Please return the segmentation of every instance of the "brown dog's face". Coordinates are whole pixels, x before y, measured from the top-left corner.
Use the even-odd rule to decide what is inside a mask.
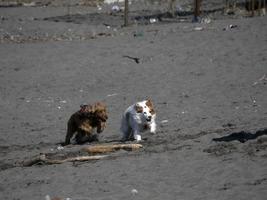
[[[100,104],[96,104],[94,113],[95,117],[103,122],[106,122],[108,118],[106,106],[102,103],[98,103]]]
[[[106,122],[108,118],[108,114],[107,111],[106,106],[104,103],[100,102],[96,102],[95,104],[91,105],[81,105],[81,108],[79,112],[81,115],[82,116],[91,119],[92,124],[91,124],[92,126],[97,128],[97,133],[99,133],[103,132],[103,131],[106,126]]]
[[[104,130],[106,126],[106,122],[108,118],[107,110],[105,104],[104,104],[100,102],[99,102],[97,103],[96,103],[94,107],[95,107],[94,112],[94,117],[96,121],[97,133],[100,133],[104,131],[102,130]]]

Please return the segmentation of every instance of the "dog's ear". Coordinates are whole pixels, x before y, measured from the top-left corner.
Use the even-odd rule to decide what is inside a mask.
[[[154,106],[152,100],[150,99],[149,98],[146,102],[146,104],[150,109],[151,114],[154,114],[155,112]]]
[[[89,105],[83,104],[80,105],[80,110],[79,111],[80,113],[84,113],[86,110],[88,106]]]
[[[94,113],[95,111],[95,106],[89,105],[81,105],[80,107],[80,111],[79,112],[83,114],[90,113]]]
[[[143,111],[143,107],[138,104],[136,104],[135,107],[136,112],[138,113],[142,113]]]
[[[146,104],[148,107],[153,108],[154,107],[153,103],[151,99],[148,99],[146,102]]]
[[[95,109],[95,113],[94,113],[97,117],[103,121],[106,121],[108,119],[108,115],[106,105],[104,103],[100,102],[96,102],[94,105]]]

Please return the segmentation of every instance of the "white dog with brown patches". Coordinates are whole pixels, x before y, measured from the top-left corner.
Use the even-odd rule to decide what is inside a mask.
[[[127,108],[123,115],[121,123],[122,140],[125,141],[129,140],[134,139],[138,141],[141,141],[141,133],[148,130],[152,133],[156,133],[156,125],[155,118],[156,120],[156,115],[152,101],[149,99],[150,100],[145,100],[132,105]]]

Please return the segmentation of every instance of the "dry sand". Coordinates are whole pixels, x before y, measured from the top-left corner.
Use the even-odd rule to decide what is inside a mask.
[[[161,22],[145,25],[133,25],[124,29],[118,26],[121,22],[120,16],[113,20],[107,15],[94,19],[92,13],[98,12],[96,8],[74,7],[71,11],[73,15],[66,17],[66,7],[17,7],[13,8],[0,8],[0,95],[0,199],[13,200],[45,199],[46,195],[77,200],[132,199],[199,199],[222,199],[263,200],[267,195],[267,55],[267,17],[242,18],[217,15],[209,24],[189,22],[192,16],[187,16],[184,21]],[[119,130],[121,115],[128,105],[149,97],[154,101],[157,112],[158,133],[154,135],[144,134],[144,149],[133,152],[120,151],[113,154],[111,158],[95,161],[26,167],[19,167],[20,162],[40,153],[57,153],[70,151],[81,146],[69,146],[62,150],[58,144],[64,140],[66,129],[66,123],[70,115],[78,109],[80,104],[101,100],[107,104],[109,112],[108,126],[100,137],[101,143],[120,139]],[[124,56],[136,57],[140,59],[139,63]],[[114,24],[104,25],[100,19]],[[213,141],[215,137],[224,141]],[[235,27],[229,30],[231,23]]]

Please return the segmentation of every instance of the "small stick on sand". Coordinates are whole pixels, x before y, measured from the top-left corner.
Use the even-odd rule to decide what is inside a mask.
[[[127,151],[131,151],[139,149],[143,147],[141,144],[114,144],[110,145],[101,145],[91,146],[83,148],[83,150],[89,153],[95,154],[98,153],[104,153],[117,151],[122,149]]]
[[[138,65],[140,62],[140,58],[138,58],[130,56],[125,55],[122,57],[128,58],[134,60]]]
[[[22,165],[26,167],[28,166],[32,166],[36,164],[41,164],[39,163],[51,165],[52,164],[61,164],[67,162],[82,161],[97,160],[102,159],[107,157],[107,155],[91,156],[80,156],[67,158],[62,160],[52,159],[47,158],[45,154],[42,154],[34,158],[27,161],[24,161]]]

